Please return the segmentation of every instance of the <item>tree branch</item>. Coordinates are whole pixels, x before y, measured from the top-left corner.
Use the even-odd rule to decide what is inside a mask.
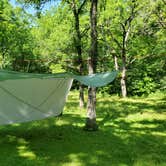
[[[84,0],[83,2],[78,9],[78,15],[82,10],[82,9],[87,1],[88,0]]]
[[[110,32],[112,31],[107,32],[109,33],[111,37],[120,49],[122,49],[122,47],[118,40],[115,38],[114,37],[112,33]]]

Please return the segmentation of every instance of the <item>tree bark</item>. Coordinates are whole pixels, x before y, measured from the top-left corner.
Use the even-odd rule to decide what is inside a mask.
[[[118,59],[117,55],[114,54],[113,56],[114,62],[115,70],[119,70]]]
[[[122,66],[123,64],[122,69],[121,83],[121,87],[122,97],[126,97],[127,95],[126,82],[126,56],[122,56]]]
[[[89,54],[88,65],[88,70],[89,74],[92,74],[96,72],[97,62],[98,53],[97,46],[97,8],[98,0],[91,0],[90,16],[91,34],[91,45]],[[93,131],[97,130],[98,128],[96,121],[96,88],[88,87],[88,95],[87,112],[87,117],[85,127],[86,130]]]
[[[123,38],[122,53],[122,69],[121,82],[120,80],[121,85],[121,89],[122,97],[126,97],[127,95],[126,80],[126,48],[127,46],[126,45],[129,33],[129,30],[127,34],[124,26]]]
[[[84,106],[84,88],[82,84],[80,82],[79,89],[79,106],[81,110]]]
[[[75,23],[76,37],[75,41],[78,58],[79,70],[79,74],[82,75],[83,73],[83,66],[82,51],[81,39],[80,26],[79,13],[75,11],[74,13],[75,19]],[[82,84],[80,82],[79,85],[79,105],[81,109],[84,107],[84,89]]]

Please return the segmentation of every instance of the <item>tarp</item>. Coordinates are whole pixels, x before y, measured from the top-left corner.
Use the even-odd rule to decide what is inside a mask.
[[[88,76],[80,76],[69,73],[47,74],[39,74],[23,73],[7,71],[0,71],[0,124],[8,124],[17,123],[35,120],[43,119],[51,116],[55,116],[59,115],[62,111],[66,101],[67,96],[72,84],[74,78],[75,79],[88,86],[94,87],[98,87],[103,86],[114,80],[117,74],[117,71],[110,72],[90,75]]]

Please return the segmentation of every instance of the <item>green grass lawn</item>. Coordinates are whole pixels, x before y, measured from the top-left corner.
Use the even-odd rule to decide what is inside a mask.
[[[86,110],[79,110],[78,105],[78,94],[75,92],[71,92],[62,117],[52,118],[40,121],[12,125],[0,126],[0,166],[166,166],[166,102],[166,96],[160,93],[147,97],[122,99],[116,96],[113,97],[98,95],[97,112],[97,119],[99,126],[99,131],[95,132],[86,132],[82,130],[85,120],[86,114]]]

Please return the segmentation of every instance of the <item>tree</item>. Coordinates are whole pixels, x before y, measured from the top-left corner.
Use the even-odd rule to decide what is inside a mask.
[[[123,97],[126,97],[127,95],[126,78],[126,74],[127,56],[128,46],[129,38],[133,32],[132,25],[132,23],[136,16],[137,11],[136,9],[137,5],[136,1],[133,0],[132,2],[123,2],[118,6],[119,10],[119,13],[113,13],[116,14],[118,16],[117,14],[119,14],[119,18],[114,16],[109,18],[106,22],[111,21],[112,23],[116,23],[113,26],[117,26],[116,24],[119,24],[119,33],[116,29],[115,31],[115,27],[114,27],[113,31],[110,29],[108,29],[108,32],[111,38],[111,41],[114,42],[112,49],[114,50],[118,50],[118,53],[114,53],[113,55],[115,64],[115,68],[118,69],[118,64],[117,60],[118,56],[117,56],[118,54],[121,59],[122,70],[120,83],[121,85],[121,92]],[[117,6],[116,2],[114,8]],[[127,12],[126,13],[125,8],[127,8]],[[116,45],[115,47],[114,49],[114,45]],[[112,20],[113,18],[115,20]],[[111,20],[109,20],[110,18]],[[113,25],[109,25],[111,26]]]
[[[78,68],[78,72],[81,76],[83,73],[83,66],[82,49],[82,37],[80,27],[80,15],[87,1],[87,0],[80,1],[74,0],[63,0],[65,1],[61,1],[65,4],[66,2],[68,3],[71,10],[73,14],[74,18],[74,32],[75,30],[74,37],[74,47],[76,48],[77,56],[77,65],[79,66]],[[24,2],[32,5],[33,4],[37,10],[38,15],[37,13],[38,18],[41,18],[41,6],[45,3],[49,1],[47,0],[24,0]],[[83,108],[84,104],[84,98],[83,85],[80,84],[79,86],[79,90],[80,108]]]
[[[89,53],[88,66],[88,70],[89,74],[92,74],[96,72],[97,64],[97,58],[98,54],[97,47],[97,6],[98,2],[97,0],[93,0],[91,1],[90,16],[91,34],[91,45]],[[85,128],[89,130],[95,130],[97,129],[96,118],[96,95],[96,88],[89,87],[88,90],[88,95],[87,114],[87,118]],[[78,60],[80,64],[79,72],[82,74],[82,56],[81,41],[81,37],[79,25],[79,15],[82,9],[82,8],[86,2],[86,0],[82,2],[82,4],[77,9],[76,5],[76,1],[72,0],[73,1],[67,1],[70,5],[72,9],[74,15],[75,21],[75,29],[76,33],[75,40],[76,41],[75,44],[78,56]],[[82,86],[81,88],[81,96],[82,94]]]
[[[110,1],[105,0],[104,3],[100,1],[100,9],[103,8],[100,11],[99,26],[99,35],[101,47],[105,47],[105,52],[102,52],[109,63],[104,63],[111,67],[111,64],[113,67],[113,60],[115,63],[115,68],[119,68],[122,70],[120,82],[122,88],[121,93],[123,97],[129,90],[129,95],[133,94],[132,91],[138,93],[139,90],[142,91],[141,94],[145,93],[150,86],[153,79],[148,76],[149,80],[149,86],[148,85],[146,80],[143,84],[143,79],[139,75],[137,79],[136,77],[135,66],[137,62],[140,66],[137,72],[142,70],[140,63],[143,67],[145,62],[141,61],[144,57],[158,55],[164,52],[163,46],[165,45],[164,28],[160,27],[164,27],[165,13],[163,12],[165,8],[162,0],[155,1],[151,0],[145,0],[129,1],[127,0],[123,1],[121,0],[117,1],[113,0],[110,4]],[[119,94],[119,84],[116,79],[115,86]],[[141,82],[142,87],[137,84],[138,82],[133,82],[136,80]],[[137,92],[132,88],[137,88]],[[134,79],[130,80],[132,75],[133,77]],[[144,76],[145,80],[147,79],[147,76]],[[146,65],[152,66],[150,63]],[[114,58],[112,61],[110,57]],[[154,89],[154,85],[153,88],[148,89]]]
[[[1,20],[0,29],[0,50],[1,68],[7,68],[17,70],[24,70],[24,64],[22,63],[16,65],[15,61],[19,59],[19,60],[23,60],[26,56],[32,56],[32,48],[33,42],[32,37],[30,33],[30,25],[28,21],[29,17],[25,11],[18,7],[16,8],[12,7],[7,0],[2,0],[0,3],[0,16]]]
[[[88,70],[89,74],[92,74],[96,72],[97,66],[97,61],[98,53],[97,46],[98,48],[97,42],[98,44],[97,37],[98,39],[97,30],[97,14],[98,0],[91,0],[90,14],[90,18],[91,40],[91,44],[89,53],[88,66]],[[88,90],[88,95],[87,112],[87,116],[85,128],[87,130],[97,130],[98,127],[96,123],[96,88],[89,87]]]
[[[82,11],[82,9],[87,1],[88,0],[84,0],[79,6],[79,8],[75,0],[69,1],[71,0],[67,0],[67,2],[70,6],[72,10],[74,17],[74,24],[76,35],[75,33],[74,40],[74,44],[76,48],[77,52],[79,69],[77,70],[79,70],[79,74],[82,75],[83,73],[83,66],[82,49],[82,39],[80,27],[80,14]],[[83,86],[80,82],[79,85],[79,94],[80,104],[80,108],[83,108],[84,106],[84,93]]]

